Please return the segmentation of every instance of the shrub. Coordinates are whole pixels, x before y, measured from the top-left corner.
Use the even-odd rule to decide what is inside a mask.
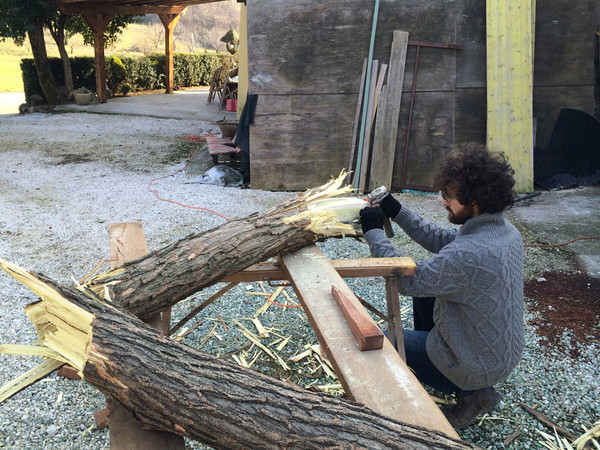
[[[129,84],[125,83],[121,85],[120,88],[119,92],[123,95],[127,95],[131,90],[131,86]]]
[[[110,56],[106,61],[107,81],[107,85],[109,89],[113,92],[120,92],[120,85],[123,83],[127,76],[127,69],[119,58],[115,56]]]
[[[127,57],[119,58],[114,56],[107,59],[107,87],[110,92],[125,93],[165,88],[165,56],[161,54],[151,54],[139,57]],[[210,84],[213,72],[219,66],[224,66],[223,75],[238,65],[238,56],[226,53],[175,53],[174,58],[174,84],[181,87],[206,86]],[[95,93],[96,87],[94,57],[74,57],[70,58],[73,77],[73,86],[84,87]],[[33,59],[27,58],[21,60],[21,66],[26,100],[28,104],[32,95],[38,95],[44,98],[35,69]],[[58,87],[64,86],[64,74],[60,58],[49,58],[50,67]]]

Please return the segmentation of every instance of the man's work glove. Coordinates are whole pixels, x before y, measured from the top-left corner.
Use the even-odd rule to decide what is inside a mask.
[[[363,234],[365,234],[369,231],[373,229],[383,229],[384,225],[384,221],[385,215],[380,207],[366,207],[359,211],[360,219],[361,217],[361,223]]]
[[[392,219],[397,216],[401,209],[401,203],[397,200],[389,193],[381,202],[379,206],[380,206],[386,217]]]

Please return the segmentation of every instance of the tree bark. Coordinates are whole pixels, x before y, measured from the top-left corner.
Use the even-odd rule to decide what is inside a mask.
[[[59,285],[40,275],[36,276],[59,293],[62,298],[94,315],[82,373],[86,381],[107,395],[116,399],[140,421],[149,426],[182,435],[218,448],[399,448],[422,449],[471,449],[476,447],[433,431],[401,423],[378,414],[361,405],[320,393],[313,393],[297,386],[216,358],[167,338],[133,316],[101,301],[93,293]],[[58,328],[70,319],[50,317]]]
[[[60,13],[58,19],[54,22],[47,23],[47,26],[57,46],[63,67],[65,88],[65,93],[71,93],[73,90],[73,81],[71,65],[67,51],[65,47],[65,26],[67,18],[66,14]]]
[[[338,237],[355,234],[350,227],[343,228],[327,227],[323,232],[315,231],[310,219],[303,219],[290,223],[285,223],[291,212],[305,205],[305,200],[311,197],[311,190],[263,213],[232,221],[207,231],[191,235],[135,261],[125,264],[123,268],[94,278],[87,285],[99,295],[109,299],[143,320],[158,313],[206,287],[211,285],[254,264],[268,259],[284,252],[290,252],[330,237]],[[322,185],[317,191],[326,188]]]
[[[34,59],[39,82],[45,97],[49,104],[60,104],[64,103],[64,99],[57,87],[49,65],[46,49],[42,23],[36,23],[33,29],[27,32],[30,43]]]

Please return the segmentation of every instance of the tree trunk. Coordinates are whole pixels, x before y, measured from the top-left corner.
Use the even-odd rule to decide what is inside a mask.
[[[65,88],[65,93],[70,94],[73,90],[73,81],[71,65],[67,51],[65,47],[65,25],[67,18],[66,14],[60,13],[59,18],[55,21],[57,22],[46,24],[57,46],[63,67]]]
[[[60,104],[64,103],[64,99],[57,87],[49,65],[46,49],[42,23],[36,23],[33,29],[28,31],[28,35],[34,59],[39,82],[45,97],[49,104]]]
[[[314,199],[315,193],[323,192],[330,197],[344,180],[340,177],[329,184],[299,195],[295,198],[261,214],[255,214],[244,219],[235,220],[205,232],[191,235],[133,262],[126,264],[122,268],[97,277],[89,281],[87,285],[99,295],[109,299],[140,318],[145,319],[160,312],[204,288],[213,284],[258,262],[264,261],[283,252],[290,252],[329,237],[339,237],[356,234],[352,228],[335,222],[335,218],[319,223],[314,219],[302,217],[292,223],[287,222],[291,212],[303,208]]]
[[[65,329],[82,333],[78,342],[86,342],[83,360],[74,357],[73,364],[81,370],[86,381],[107,395],[117,400],[139,420],[148,426],[179,434],[218,448],[392,448],[429,449],[471,449],[475,447],[437,432],[404,424],[378,414],[361,405],[319,393],[313,393],[297,386],[216,358],[161,335],[135,317],[101,301],[93,293],[59,285],[43,276],[28,274],[43,300],[26,308],[43,342],[46,333],[53,336],[54,348],[66,358],[73,357],[73,345],[61,347],[54,338]],[[38,284],[40,280],[59,296],[50,295]],[[84,324],[86,316],[91,326]]]

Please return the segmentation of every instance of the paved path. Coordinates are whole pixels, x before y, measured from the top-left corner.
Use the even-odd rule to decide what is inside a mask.
[[[96,113],[140,115],[155,117],[198,120],[212,122],[223,119],[225,115],[225,109],[220,110],[218,102],[207,103],[209,88],[195,88],[176,91],[172,94],[160,93],[128,96],[108,99],[107,103],[97,103],[84,106],[73,104],[60,105],[54,109],[58,111],[82,111]]]
[[[218,101],[207,103],[209,87],[202,88],[194,88],[177,91],[172,94],[160,93],[111,98],[105,103],[95,103],[85,106],[72,103],[56,106],[54,111],[74,111],[95,113],[141,115],[154,117],[199,120],[209,122],[215,122],[224,118],[226,114],[225,109],[219,109]],[[25,101],[24,94],[14,94],[0,94],[0,114],[19,114],[18,107]]]
[[[0,95],[0,115],[19,114],[19,105],[25,102],[25,97],[24,93],[4,93]]]
[[[600,236],[600,186],[587,186],[578,188],[553,191],[544,191],[527,206],[516,204],[513,210],[519,219],[525,226],[533,231],[543,240],[551,244],[559,244],[584,237],[595,236]],[[567,246],[577,257],[589,275],[600,279],[600,239],[583,239],[573,242]]]

